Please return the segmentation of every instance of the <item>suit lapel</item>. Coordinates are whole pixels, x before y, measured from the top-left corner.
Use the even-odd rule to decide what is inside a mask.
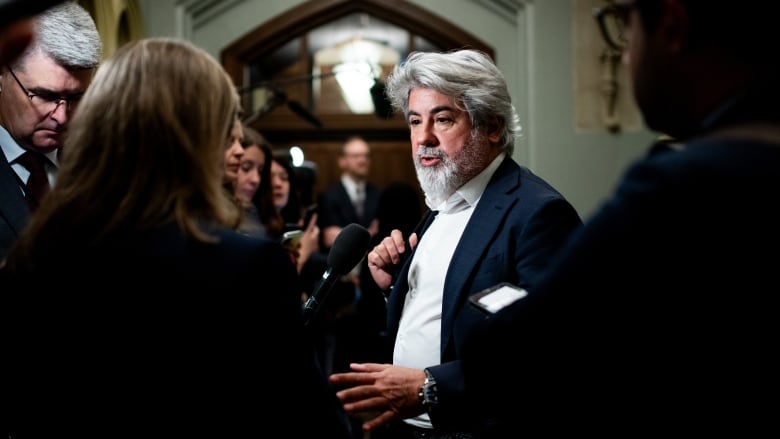
[[[445,279],[442,309],[442,330],[441,339],[442,355],[452,333],[454,312],[462,298],[469,293],[463,287],[468,278],[472,275],[478,261],[482,258],[493,241],[495,234],[499,233],[499,227],[510,208],[517,202],[514,192],[520,184],[520,166],[507,157],[493,175],[467,225],[455,251]],[[403,263],[388,300],[388,332],[393,340],[396,335],[406,294],[408,290],[408,269],[414,254],[414,250]],[[430,211],[418,228],[423,234],[435,217]]]
[[[453,329],[455,310],[468,293],[464,288],[467,281],[473,274],[480,259],[484,257],[489,247],[493,242],[496,234],[500,233],[500,225],[509,210],[517,201],[513,192],[520,183],[520,177],[519,166],[507,158],[501,164],[486,187],[471,217],[455,250],[445,279],[442,309],[441,348],[443,353]]]
[[[4,217],[10,226],[17,235],[25,226],[29,220],[30,214],[29,208],[20,189],[18,189],[18,180],[14,171],[6,159],[3,159],[0,163],[0,187],[5,188],[13,188],[17,190],[6,190],[0,191],[0,216]],[[4,154],[0,149],[0,155]]]

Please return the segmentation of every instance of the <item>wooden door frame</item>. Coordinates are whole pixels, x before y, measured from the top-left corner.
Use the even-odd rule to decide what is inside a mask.
[[[221,62],[238,87],[249,85],[248,65],[318,27],[353,13],[364,13],[407,30],[444,50],[470,48],[483,51],[494,58],[494,50],[480,39],[431,12],[405,0],[314,0],[306,1],[263,23],[224,48],[221,53]],[[360,134],[370,143],[379,142],[383,144],[372,161],[372,181],[380,186],[400,179],[418,187],[413,164],[403,169],[383,169],[383,165],[406,163],[411,162],[408,127],[400,114],[385,120],[372,114],[313,114],[322,122],[323,128],[315,127],[288,111],[274,111],[251,123],[277,147],[304,144],[319,157],[333,157],[328,162],[319,163],[320,175],[315,185],[315,191],[321,191],[338,179],[336,160],[342,142],[352,134]],[[386,154],[393,154],[397,154],[385,160]]]

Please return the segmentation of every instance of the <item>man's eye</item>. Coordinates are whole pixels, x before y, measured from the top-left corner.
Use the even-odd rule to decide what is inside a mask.
[[[51,103],[59,102],[61,98],[57,95],[51,94],[47,94],[43,93],[45,94],[38,94],[34,96],[41,100],[46,102]]]

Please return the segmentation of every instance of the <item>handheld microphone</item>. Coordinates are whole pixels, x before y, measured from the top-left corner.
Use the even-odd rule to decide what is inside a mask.
[[[367,252],[370,241],[370,235],[367,229],[355,223],[351,223],[342,229],[336,238],[327,258],[328,268],[323,274],[321,281],[313,293],[305,303],[303,309],[304,321],[307,326],[320,305],[325,299],[341,276],[350,272],[361,260]]]

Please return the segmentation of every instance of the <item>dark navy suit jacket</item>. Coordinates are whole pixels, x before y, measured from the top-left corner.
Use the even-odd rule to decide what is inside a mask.
[[[467,305],[469,296],[502,282],[507,282],[524,287],[534,285],[536,279],[551,261],[563,242],[582,222],[571,204],[549,184],[510,158],[505,158],[486,187],[459,241],[446,275],[442,308],[441,349],[441,364],[429,368],[436,380],[439,391],[439,405],[430,416],[435,428],[445,430],[464,430],[470,414],[464,411],[463,384],[460,362],[461,349],[464,338],[475,324],[486,317],[483,313]],[[399,273],[388,299],[388,328],[391,341],[395,339],[408,286],[408,269],[414,253],[406,260]]]
[[[718,131],[687,142],[682,149],[658,149],[630,167],[611,199],[573,236],[556,264],[541,283],[523,298],[478,325],[465,344],[463,366],[473,409],[484,413],[484,427],[496,437],[512,437],[527,429],[542,428],[553,437],[575,427],[580,434],[595,433],[606,437],[676,433],[710,436],[731,432],[745,437],[776,429],[777,408],[763,397],[777,394],[779,317],[777,301],[780,239],[780,119],[775,99],[758,118],[752,111],[757,107],[736,108],[718,128],[727,129],[752,120],[774,126],[774,141],[763,140],[762,129],[748,125],[740,135],[718,135]]]
[[[30,211],[19,185],[18,177],[6,159],[1,149],[0,151],[0,260],[2,260],[13,242],[15,241],[22,229],[29,221]]]
[[[381,191],[378,187],[370,183],[366,183],[365,190],[364,212],[362,217],[358,215],[344,185],[340,181],[327,189],[321,196],[318,202],[318,226],[322,229],[330,226],[334,226],[344,227],[352,223],[357,223],[364,227],[368,228],[372,221],[376,216],[377,208]]]

